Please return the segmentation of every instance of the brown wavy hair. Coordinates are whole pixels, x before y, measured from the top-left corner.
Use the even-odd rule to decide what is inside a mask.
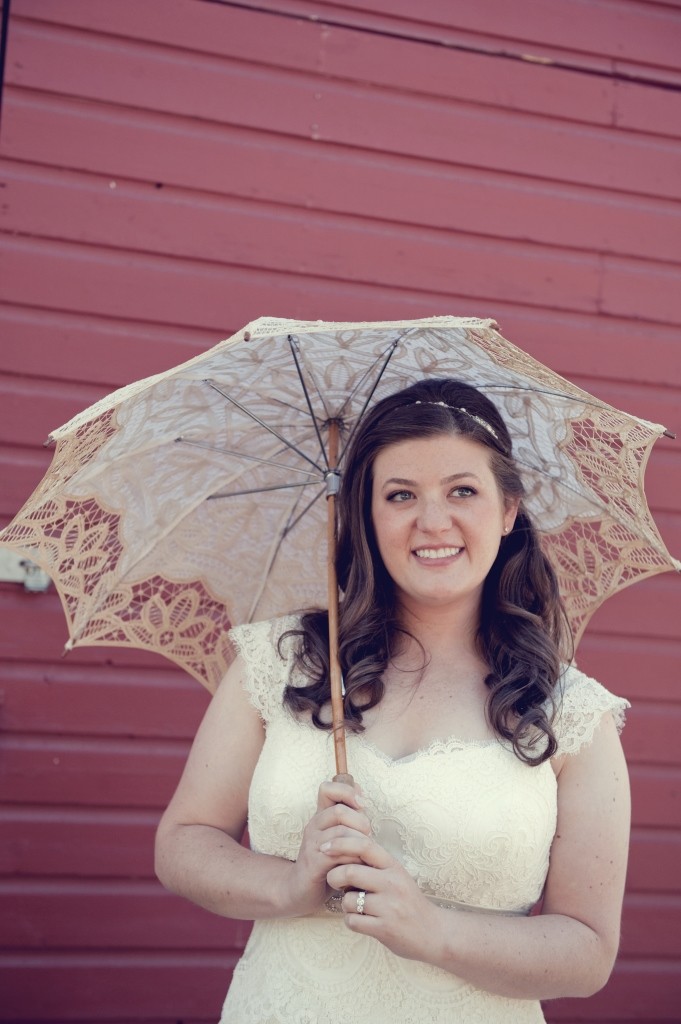
[[[524,487],[512,453],[512,442],[506,426],[495,405],[474,387],[453,379],[429,379],[415,384],[378,402],[362,419],[345,458],[338,507],[339,528],[336,567],[342,596],[339,617],[339,657],[346,690],[344,701],[346,728],[361,732],[363,712],[379,704],[384,692],[382,676],[401,639],[407,632],[400,620],[393,583],[379,555],[371,517],[373,463],[378,453],[387,446],[411,439],[455,434],[466,437],[490,449],[490,466],[505,500],[520,500],[514,527],[501,541],[498,555],[484,583],[477,640],[478,649],[489,669],[485,682],[488,689],[487,718],[497,736],[511,743],[518,758],[536,766],[555,754],[558,745],[552,728],[556,689],[564,660],[571,658],[569,630],[554,571],[541,548],[536,530],[523,504]],[[310,682],[304,686],[286,686],[283,701],[296,713],[310,713],[313,724],[323,730],[331,727],[319,714],[330,698],[327,611],[315,610],[303,614],[300,627],[285,634],[300,636],[296,665]]]

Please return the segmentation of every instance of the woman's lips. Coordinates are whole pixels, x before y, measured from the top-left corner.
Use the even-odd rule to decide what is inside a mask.
[[[441,561],[451,559],[457,556],[463,551],[463,547],[446,546],[436,548],[432,547],[425,547],[414,549],[413,553],[420,561]]]

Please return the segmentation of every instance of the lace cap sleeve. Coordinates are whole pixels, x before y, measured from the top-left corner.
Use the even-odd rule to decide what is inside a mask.
[[[294,662],[295,637],[284,640],[279,651],[279,640],[286,631],[298,626],[298,620],[294,615],[278,619],[241,625],[230,630],[229,637],[236,654],[241,655],[246,670],[244,684],[251,702],[266,724],[278,714],[283,713],[283,691],[289,680]]]
[[[595,680],[589,677],[573,666],[568,666],[561,679],[562,698],[560,702],[554,723],[554,730],[558,743],[558,754],[574,754],[591,742],[604,714],[608,712],[612,713],[619,733],[623,729],[625,722],[625,711],[631,706],[628,701],[613,694]]]

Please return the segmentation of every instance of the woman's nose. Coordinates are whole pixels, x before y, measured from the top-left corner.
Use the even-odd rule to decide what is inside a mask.
[[[440,499],[432,499],[428,500],[424,499],[420,505],[417,520],[417,524],[419,528],[425,531],[434,531],[447,529],[451,524],[451,512],[446,503]]]

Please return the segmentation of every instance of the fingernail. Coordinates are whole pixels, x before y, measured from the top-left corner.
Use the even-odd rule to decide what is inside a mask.
[[[320,850],[326,853],[327,852],[331,849],[331,845],[332,845],[330,841],[328,841],[320,845]]]

